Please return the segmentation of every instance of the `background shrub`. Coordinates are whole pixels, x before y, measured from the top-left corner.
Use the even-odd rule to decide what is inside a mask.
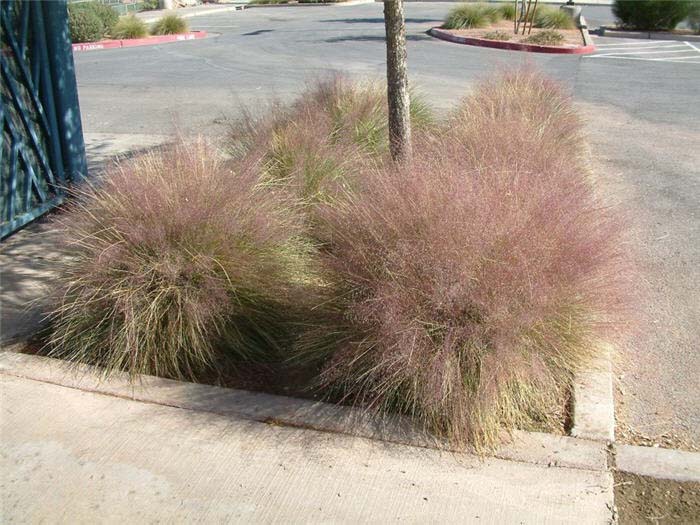
[[[104,36],[105,28],[103,23],[94,11],[87,9],[82,9],[74,7],[77,4],[69,4],[68,9],[68,15],[69,27],[72,41],[76,43],[98,41]]]
[[[561,45],[564,41],[564,35],[557,31],[553,30],[542,30],[534,33],[522,41],[528,43],[540,45]]]
[[[694,33],[700,34],[700,3],[699,1],[692,11],[688,18],[688,23],[690,28],[696,32]]]
[[[624,316],[625,257],[618,219],[594,191],[586,170],[554,139],[558,133],[523,134],[544,125],[529,120],[543,114],[546,122],[569,121],[571,108],[531,98],[540,90],[559,102],[567,99],[553,84],[531,73],[520,73],[482,84],[438,139],[414,144],[415,161],[410,168],[387,165],[363,168],[352,192],[319,209],[318,216],[329,236],[320,256],[335,308],[329,315],[332,330],[326,325],[305,335],[298,348],[301,358],[324,360],[322,383],[369,409],[406,414],[432,432],[456,442],[487,446],[495,443],[502,428],[550,428],[562,418],[565,391],[574,372],[589,361],[597,345]],[[483,110],[466,123],[459,118],[473,106]],[[506,101],[510,108],[492,107],[493,100]],[[547,139],[542,149],[530,149],[531,144]],[[518,112],[525,101],[531,106],[525,114]],[[524,137],[521,141],[501,141],[510,136]],[[569,129],[570,122],[562,122],[559,129]],[[501,162],[490,162],[495,151]],[[553,156],[539,156],[544,149]]]
[[[565,12],[557,8],[546,6],[538,6],[535,13],[533,26],[538,28],[555,29],[574,29],[575,25],[571,17]]]
[[[273,192],[260,190],[254,166],[226,164],[212,147],[201,140],[191,144],[179,144],[123,163],[95,186],[77,195],[62,218],[66,243],[72,247],[72,257],[64,262],[56,306],[52,314],[51,356],[104,366],[107,373],[115,370],[191,379],[210,368],[222,366],[227,359],[261,361],[280,354],[284,345],[289,343],[291,321],[300,307],[308,302],[310,294],[302,289],[309,278],[305,270],[308,250],[302,240],[301,222]]]
[[[92,10],[100,19],[104,25],[106,34],[110,34],[119,19],[119,14],[111,7],[96,1],[82,3],[76,5]]]
[[[700,3],[696,0],[615,0],[613,7],[613,13],[618,20],[619,24],[625,28],[650,31],[657,30],[672,30],[681,22],[696,12]]]
[[[188,25],[187,21],[176,14],[168,14],[154,23],[151,28],[151,34],[156,35],[179,34],[188,32]]]
[[[102,32],[101,36],[110,36],[113,29],[119,18],[119,16],[117,12],[109,6],[93,0],[93,1],[74,3],[68,4],[69,18],[69,24],[71,19],[69,14],[72,12],[83,11],[92,13],[102,22]]]
[[[112,31],[113,38],[118,39],[129,39],[142,38],[148,36],[148,26],[140,19],[133,14],[121,17]]]
[[[497,22],[502,18],[502,12],[499,7],[482,4],[461,4],[451,10],[448,14],[442,27],[446,29],[460,29],[481,28]]]

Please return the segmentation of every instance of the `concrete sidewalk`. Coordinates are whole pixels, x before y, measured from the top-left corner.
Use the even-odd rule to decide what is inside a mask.
[[[307,429],[276,426],[209,412],[141,402],[19,377],[4,369],[0,374],[2,401],[2,521],[70,523],[221,522],[284,523],[385,523],[391,521],[423,523],[609,523],[612,518],[612,475],[606,471],[542,466],[490,458],[485,459]]]

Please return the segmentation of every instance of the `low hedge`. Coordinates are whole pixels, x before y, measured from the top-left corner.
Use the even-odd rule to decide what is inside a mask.
[[[75,42],[93,41],[106,36],[110,36],[119,19],[118,13],[109,6],[94,0],[93,1],[74,3],[69,4],[69,22],[80,19],[82,24],[80,28],[75,28],[71,24],[71,33]],[[76,40],[76,34],[80,38],[85,38],[84,32],[85,16],[76,18],[75,15],[78,11],[89,13],[97,18],[101,24],[101,33],[99,37],[92,40]],[[88,22],[90,27],[87,37],[93,38],[95,22]],[[88,19],[92,20],[93,16],[87,15]],[[70,16],[72,12],[74,16]]]
[[[632,29],[649,31],[660,30],[674,30],[679,23],[700,11],[700,0],[615,0],[613,7],[613,13],[622,27]]]

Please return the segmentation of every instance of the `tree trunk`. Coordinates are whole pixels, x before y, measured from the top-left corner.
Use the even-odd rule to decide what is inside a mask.
[[[386,36],[387,60],[387,81],[390,151],[393,159],[398,162],[410,161],[412,154],[410,120],[410,105],[407,72],[407,59],[403,0],[384,0],[384,12]]]

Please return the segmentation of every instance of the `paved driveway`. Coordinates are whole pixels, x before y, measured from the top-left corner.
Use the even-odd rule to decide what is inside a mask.
[[[571,88],[585,117],[596,165],[604,183],[620,194],[639,232],[637,246],[652,296],[640,306],[648,319],[645,332],[623,354],[621,362],[618,416],[637,433],[656,437],[672,432],[700,444],[700,300],[700,64],[692,56],[691,46],[667,48],[667,43],[630,42],[617,39],[599,39],[600,52],[590,57],[534,55],[462,46],[435,40],[424,34],[428,28],[439,23],[451,5],[436,3],[411,3],[407,5],[409,72],[413,83],[441,110],[446,110],[467,92],[474,81],[492,71],[524,63],[533,63]],[[285,98],[300,92],[305,80],[337,69],[355,76],[380,77],[384,74],[385,58],[381,4],[355,6],[262,8],[191,19],[192,27],[220,34],[207,40],[142,48],[86,52],[75,56],[86,132],[164,134],[177,127],[217,135],[225,132],[227,119],[235,117],[242,104],[253,104],[274,95]]]

